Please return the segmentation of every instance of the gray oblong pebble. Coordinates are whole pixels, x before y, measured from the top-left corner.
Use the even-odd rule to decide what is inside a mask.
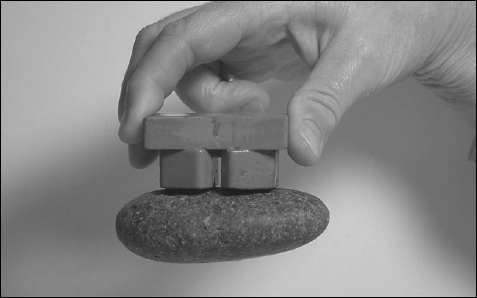
[[[176,263],[198,263],[232,261],[275,254],[291,250],[310,242],[319,236],[327,227],[329,220],[329,211],[322,201],[315,196],[295,190],[277,188],[267,192],[231,191],[215,188],[204,191],[183,191],[167,189],[146,193],[132,200],[121,209],[116,218],[116,230],[119,240],[131,251],[140,256],[157,261]]]

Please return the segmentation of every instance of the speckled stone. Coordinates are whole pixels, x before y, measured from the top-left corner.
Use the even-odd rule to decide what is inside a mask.
[[[262,192],[214,188],[202,191],[190,191],[167,189],[146,193],[132,200],[121,209],[116,218],[116,230],[119,240],[131,251],[142,257],[162,262],[181,263],[201,263],[239,260],[275,254],[291,250],[313,241],[325,230],[329,221],[329,211],[322,201],[315,196],[295,190],[277,188]]]

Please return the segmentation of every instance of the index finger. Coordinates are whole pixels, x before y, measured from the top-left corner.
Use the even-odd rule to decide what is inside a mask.
[[[186,72],[196,66],[219,59],[230,51],[240,42],[246,29],[244,19],[245,10],[241,9],[233,9],[230,4],[212,3],[211,5],[207,5],[196,11],[165,26],[152,46],[140,63],[128,82],[125,99],[125,112],[120,127],[119,136],[122,141],[130,144],[139,143],[143,138],[143,119],[157,112],[162,106],[165,98],[170,95],[179,81]]]
[[[132,75],[135,71],[145,55],[153,45],[159,34],[166,25],[195,11],[207,4],[201,4],[203,5],[188,8],[174,13],[159,21],[149,25],[140,30],[136,37],[133,47],[129,63],[123,79],[118,106],[118,116],[120,122],[124,112],[124,101],[126,94],[127,83]]]

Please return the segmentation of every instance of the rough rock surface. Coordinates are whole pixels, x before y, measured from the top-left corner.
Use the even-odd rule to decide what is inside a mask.
[[[144,194],[132,200],[121,209],[116,218],[116,230],[119,240],[131,251],[142,257],[162,262],[183,263],[198,263],[232,261],[275,254],[295,249],[317,238],[325,229],[329,221],[329,211],[320,199],[307,193],[295,190],[277,188],[266,192],[227,190],[218,188],[201,191],[191,191],[164,189]]]

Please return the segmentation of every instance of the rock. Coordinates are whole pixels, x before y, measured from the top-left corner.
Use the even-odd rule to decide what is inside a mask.
[[[310,242],[318,237],[325,229],[329,221],[329,211],[322,201],[316,197],[301,191],[277,188],[262,192],[214,188],[209,190],[199,191],[191,191],[164,189],[144,194],[132,200],[121,209],[116,218],[116,230],[118,238],[129,250],[142,257],[157,261],[176,263],[201,263],[239,260],[275,254],[291,250]]]

